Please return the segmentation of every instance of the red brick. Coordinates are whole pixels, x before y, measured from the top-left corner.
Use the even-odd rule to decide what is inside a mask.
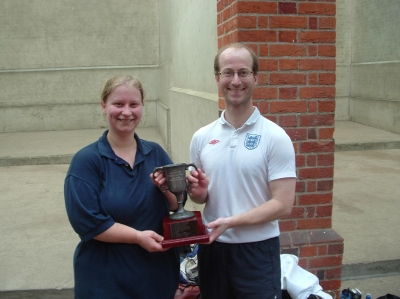
[[[296,168],[302,167],[305,166],[305,155],[296,155]],[[304,186],[302,186],[302,190],[304,190]],[[298,191],[300,190],[295,190]]]
[[[297,225],[295,220],[280,220],[279,223],[280,231],[283,232],[287,231],[291,231],[295,230]]]
[[[308,257],[315,256],[317,252],[316,246],[304,246],[300,247],[300,256],[303,257]]]
[[[304,207],[293,207],[290,217],[293,218],[297,219],[298,218],[305,218],[305,211]]]
[[[332,114],[328,114],[326,115],[301,115],[300,118],[300,126],[313,126],[311,127],[318,126],[333,126],[334,124],[334,115]]]
[[[307,217],[309,218],[313,218],[315,215],[315,206],[308,206],[306,207],[307,213]]]
[[[320,192],[332,191],[333,189],[333,180],[322,180],[317,182],[317,191]]]
[[[292,43],[297,42],[297,32],[295,31],[279,31],[278,36],[278,41],[281,42],[287,42]]]
[[[316,209],[316,217],[332,217],[332,205],[330,204],[331,205],[317,206]]]
[[[259,49],[260,49],[259,51],[259,55],[262,56],[269,56],[268,45],[264,44],[260,44]],[[260,58],[259,59],[260,61]]]
[[[320,128],[319,131],[319,138],[322,139],[332,139],[333,137],[334,132],[334,128]]]
[[[259,61],[259,69],[263,71],[277,71],[278,69],[279,62],[278,59],[272,59],[264,58],[260,58]]]
[[[306,129],[294,128],[296,129],[287,128],[289,129],[286,129],[287,134],[288,134],[292,141],[305,140],[307,139],[307,133]]]
[[[336,27],[336,18],[334,17],[321,17],[319,20],[319,28],[322,29],[335,29]]]
[[[232,16],[230,7],[226,8],[222,11],[222,20],[225,21],[230,18],[232,17],[230,16]]]
[[[309,73],[308,76],[308,84],[313,85],[317,85],[318,81],[318,74],[316,73]]]
[[[333,177],[333,167],[315,167],[311,168],[299,169],[299,177],[303,179],[314,179],[329,178]]]
[[[262,40],[262,41],[269,42],[276,42],[277,40],[277,35],[276,31],[268,30],[241,30],[239,31],[238,32],[238,37],[241,42],[254,42]]]
[[[343,254],[344,250],[344,244],[342,243],[340,244],[332,244],[328,245],[328,254],[330,255],[334,255]]]
[[[309,45],[308,48],[308,55],[311,56],[317,56],[318,52],[318,49],[316,45]]]
[[[309,43],[307,42],[318,43],[335,43],[336,39],[336,34],[335,32],[325,31],[302,31],[304,32],[300,32],[299,41],[303,43]]]
[[[276,14],[277,12],[277,3],[271,2],[256,1],[246,2],[240,1],[239,3],[238,1],[237,12],[240,13],[247,13],[266,14]]]
[[[310,113],[314,113],[318,111],[317,106],[317,102],[313,100],[309,100],[308,103],[308,112]]]
[[[299,219],[297,228],[300,230],[311,229],[317,229],[330,228],[331,226],[331,218],[309,218],[307,219]]]
[[[268,78],[269,78],[267,73],[263,73],[259,72],[258,75],[258,86],[267,85],[269,81],[268,82]]]
[[[279,2],[278,9],[279,14],[296,14],[297,12],[297,7],[296,3],[292,2],[283,3],[285,2]]]
[[[269,25],[271,29],[284,28],[305,29],[308,27],[307,17],[289,16],[271,16],[270,19],[270,25]]]
[[[342,256],[340,255],[335,255],[331,256],[326,256],[310,258],[309,260],[309,264],[310,268],[316,268],[329,267],[340,266],[342,263]]]
[[[269,113],[269,101],[260,101],[259,103],[259,107],[258,107],[260,111],[261,114],[264,114]]]
[[[224,8],[224,1],[217,1],[217,12],[219,12],[223,10]]]
[[[335,98],[335,91],[336,91],[335,87],[301,87],[300,90],[300,98],[304,99],[319,98]]]
[[[307,181],[307,183],[306,192],[310,192],[311,193],[316,191],[316,182],[314,181]]]
[[[299,63],[298,59],[280,59],[279,62],[279,70],[283,71],[292,70],[298,70],[299,68]]]
[[[268,87],[258,87],[254,89],[253,95],[253,99],[276,99],[277,97],[277,90],[276,88]]]
[[[303,85],[307,83],[307,79],[306,74],[302,73],[271,73],[270,76],[270,84],[277,85],[289,84],[290,85],[298,85],[302,84]]]
[[[327,246],[325,245],[319,245],[317,248],[317,255],[319,256],[323,256],[327,255]]]
[[[306,56],[307,54],[307,47],[306,45],[292,44],[271,44],[269,48],[270,52],[270,56],[280,56],[278,57],[287,56]]]
[[[283,115],[279,117],[279,122],[282,127],[297,127],[298,123],[298,121],[297,116],[293,115]]]
[[[336,279],[341,279],[342,269],[342,267],[334,267],[336,268],[326,269],[325,272],[325,276],[327,280]]]
[[[269,21],[268,17],[262,16],[258,16],[258,28],[268,28],[269,22]]]
[[[303,182],[297,181],[296,184],[296,190],[294,191],[299,192],[305,192],[305,183]],[[296,162],[296,166],[297,168],[297,164]]]
[[[336,56],[336,46],[334,45],[319,45],[318,48],[318,54],[319,56],[334,57]]]
[[[310,17],[309,20],[309,29],[316,30],[314,29],[318,29],[318,19],[315,17]]]
[[[335,4],[317,3],[299,3],[299,14],[305,14],[326,15],[333,15],[333,17],[336,13],[336,6]]]
[[[324,141],[319,140],[315,141],[303,142],[300,146],[300,151],[303,153],[313,153],[334,152],[335,147],[334,146],[334,142],[329,140]]]
[[[318,77],[318,83],[321,85],[335,85],[336,81],[336,77],[335,73],[320,73]]]
[[[299,204],[302,205],[325,204],[329,204],[332,203],[332,193],[324,193],[326,194],[320,193],[322,194],[303,194],[299,195]]]
[[[282,99],[296,99],[297,97],[297,92],[298,88],[296,87],[290,87],[288,88],[279,88],[279,98]]]
[[[330,70],[332,71],[336,69],[336,60],[334,59],[300,59],[300,70]]]
[[[234,20],[235,20],[236,26],[238,28],[255,28],[257,23],[256,23],[257,21],[255,16],[236,16]]]
[[[223,99],[219,99],[219,103],[218,101],[219,105],[219,109],[225,109],[225,101]]]
[[[319,101],[318,102],[318,111],[323,113],[324,112],[335,112],[335,107],[336,101],[334,100],[321,100]]]
[[[307,164],[305,164],[309,167],[314,166],[316,166],[316,155],[312,154],[314,155],[307,155]]]

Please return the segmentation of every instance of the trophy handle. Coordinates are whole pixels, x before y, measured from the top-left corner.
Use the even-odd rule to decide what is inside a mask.
[[[188,171],[189,166],[191,166],[195,168],[197,172],[198,170],[197,166],[193,163],[188,163],[190,164],[186,164],[186,168]]]

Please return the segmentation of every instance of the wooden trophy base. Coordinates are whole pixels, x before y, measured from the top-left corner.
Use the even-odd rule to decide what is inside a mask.
[[[195,215],[191,218],[186,219],[182,220],[171,220],[169,216],[165,216],[163,221],[164,235],[164,239],[161,244],[163,248],[167,248],[186,245],[201,243],[206,243],[209,241],[209,237],[208,232],[206,228],[203,223],[200,211],[194,211]]]

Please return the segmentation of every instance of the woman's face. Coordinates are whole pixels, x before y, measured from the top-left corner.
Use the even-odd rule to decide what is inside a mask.
[[[122,84],[116,88],[111,92],[106,101],[106,103],[100,102],[109,124],[109,130],[117,134],[126,133],[132,134],[140,122],[142,118],[143,104],[141,94],[138,88]]]

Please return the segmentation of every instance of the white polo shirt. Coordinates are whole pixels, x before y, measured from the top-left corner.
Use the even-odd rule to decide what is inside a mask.
[[[193,136],[190,147],[191,161],[204,171],[209,179],[208,199],[203,212],[203,217],[206,224],[222,217],[227,217],[243,213],[264,203],[271,198],[271,191],[268,182],[283,178],[296,178],[295,163],[295,155],[292,142],[284,130],[276,124],[262,116],[255,106],[255,111],[241,128],[236,129],[224,119],[225,110],[219,119],[208,125],[199,129]],[[279,235],[278,220],[267,223],[249,226],[237,227],[229,229],[219,237],[218,241],[228,243],[240,243],[262,241]]]

